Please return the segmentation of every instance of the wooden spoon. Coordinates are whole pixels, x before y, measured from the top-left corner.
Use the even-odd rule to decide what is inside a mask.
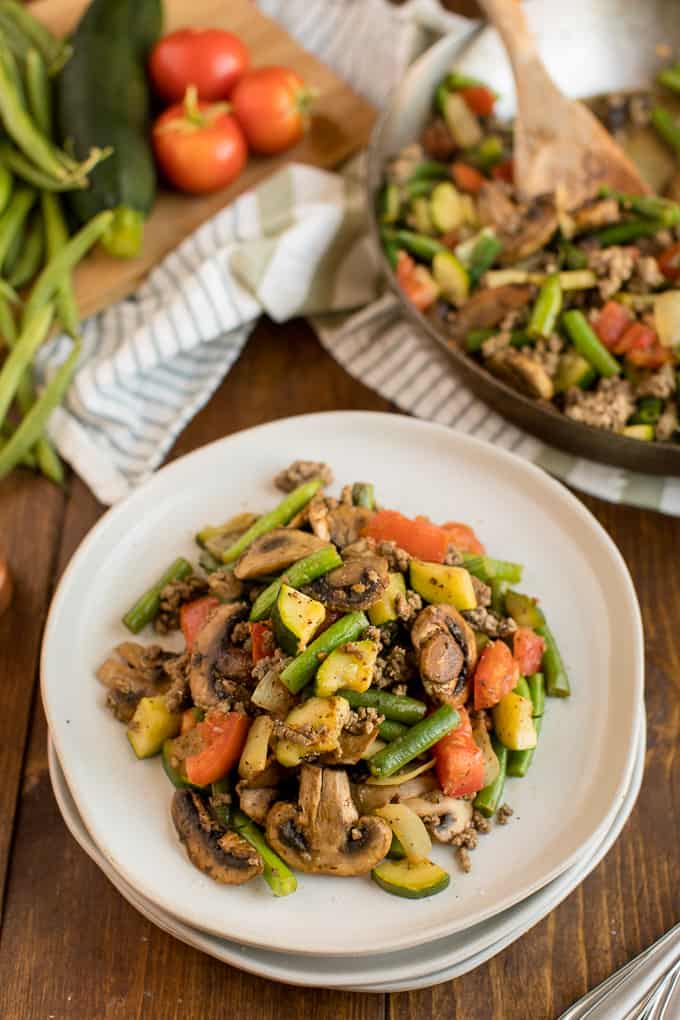
[[[542,62],[518,0],[479,0],[480,5],[500,35],[511,62],[516,85],[517,103],[514,144],[515,174],[517,187],[522,197],[528,199],[543,193],[559,190],[568,209],[575,207],[595,194],[599,186],[606,184],[626,193],[648,194],[651,190],[632,163],[594,115],[579,102],[566,98],[552,80]]]

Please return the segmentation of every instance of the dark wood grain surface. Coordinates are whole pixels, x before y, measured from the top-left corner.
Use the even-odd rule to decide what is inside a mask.
[[[71,839],[58,813],[47,775],[45,720],[35,692],[39,637],[51,591],[78,543],[103,510],[76,479],[67,495],[20,473],[0,486],[0,533],[18,580],[18,598],[0,624],[0,873],[5,877],[5,898],[0,941],[0,1020],[269,1020],[307,1017],[322,1020],[497,1020],[552,1020],[570,1003],[662,934],[679,918],[680,858],[680,770],[677,741],[680,724],[680,571],[673,568],[680,546],[680,520],[585,499],[619,546],[631,570],[643,606],[647,646],[647,709],[649,744],[643,793],[620,839],[591,877],[543,922],[492,961],[463,978],[422,992],[377,996],[290,988],[249,976],[200,954],[154,928],[128,905]],[[293,413],[342,408],[389,409],[387,404],[349,378],[322,350],[305,324],[293,323],[284,328],[262,322],[226,382],[178,440],[173,456],[236,430]],[[305,365],[305,373],[288,371],[290,364]]]

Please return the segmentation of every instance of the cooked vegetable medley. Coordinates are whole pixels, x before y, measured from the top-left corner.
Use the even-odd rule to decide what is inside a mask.
[[[447,871],[431,860],[432,840],[454,847],[462,870],[469,870],[469,853],[493,816],[502,825],[513,811],[502,803],[506,776],[524,777],[534,756],[547,696],[569,696],[569,683],[556,641],[536,600],[513,589],[522,579],[522,565],[489,557],[470,526],[452,521],[440,525],[377,506],[371,483],[346,485],[338,500],[324,493],[333,476],[326,464],[298,461],[275,479],[287,496],[269,513],[243,513],[218,526],[206,526],[197,535],[202,573],[179,557],[122,619],[133,635],[152,623],[158,633],[182,631],[185,646],[179,653],[127,640],[98,669],[112,713],[124,724],[134,753],[141,759],[158,755],[174,788],[171,818],[193,864],[221,884],[241,884],[261,874],[276,896],[296,891],[295,872],[372,877],[388,893],[413,898],[433,895],[450,884]]]
[[[434,114],[419,143],[410,145],[388,164],[378,210],[384,249],[404,294],[460,347],[502,380],[529,397],[552,404],[573,420],[642,440],[680,441],[678,420],[680,331],[680,205],[666,198],[625,195],[605,188],[580,208],[566,209],[559,194],[545,194],[527,203],[521,200],[514,183],[511,130],[493,117],[495,94],[480,82],[452,71],[436,90]],[[680,153],[680,129],[666,109],[656,106],[650,120],[667,144]],[[678,67],[661,72],[660,84],[680,92]]]

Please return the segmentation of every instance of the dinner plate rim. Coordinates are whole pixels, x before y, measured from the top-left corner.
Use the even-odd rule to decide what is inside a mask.
[[[635,659],[631,665],[634,696],[639,702],[643,688],[643,646],[641,617],[636,595],[626,564],[613,541],[589,510],[563,485],[535,465],[502,448],[495,447],[476,437],[457,433],[445,426],[400,415],[368,411],[331,411],[282,418],[231,434],[189,453],[165,466],[123,502],[109,509],[86,536],[69,563],[55,593],[46,624],[41,661],[41,689],[48,722],[67,781],[88,830],[121,876],[138,892],[164,910],[190,924],[216,935],[274,951],[306,953],[313,955],[344,956],[358,951],[356,945],[350,950],[346,944],[329,944],[322,953],[309,943],[293,946],[281,935],[265,943],[240,932],[214,929],[193,912],[173,910],[172,899],[129,874],[125,861],[115,860],[108,850],[106,837],[93,822],[86,801],[79,795],[79,783],[73,779],[69,755],[64,753],[62,722],[51,710],[50,650],[63,602],[68,603],[70,588],[91,548],[101,533],[120,517],[133,514],[155,488],[174,476],[180,476],[188,464],[209,460],[214,451],[237,441],[242,437],[268,433],[282,425],[313,428],[313,423],[321,418],[365,427],[380,420],[387,429],[395,424],[412,432],[431,435],[460,446],[483,451],[487,457],[496,458],[532,478],[539,490],[546,489],[593,532],[617,569],[625,590],[625,600],[634,630],[632,637]],[[473,922],[431,923],[424,932],[397,935],[388,940],[361,946],[361,951],[376,955],[433,941],[495,916],[551,881],[572,864],[587,843],[606,831],[629,783],[634,761],[634,734],[629,743],[626,763],[609,806],[596,827],[571,853],[538,879],[475,914]]]
[[[551,882],[535,895],[546,894],[549,900],[513,928],[507,928],[500,938],[483,943],[470,954],[429,972],[419,968],[407,978],[378,983],[352,984],[352,978],[338,985],[316,980],[304,987],[322,987],[342,991],[377,994],[420,989],[445,982],[473,970],[519,939],[555,909],[580,886],[611,849],[619,837],[636,804],[644,777],[646,740],[645,704],[641,702],[635,763],[630,786],[612,826],[582,864],[571,866],[576,869],[568,881],[566,871],[555,880],[554,884],[564,882],[556,896],[550,896]],[[286,973],[272,974],[271,965],[248,956],[245,960],[231,949],[231,940],[217,939],[222,945],[218,947],[207,945],[205,940],[217,938],[161,912],[127,884],[103,856],[79,816],[74,820],[63,796],[63,787],[76,808],[52,740],[48,735],[48,767],[52,789],[65,825],[78,845],[101,870],[123,898],[145,917],[173,937],[222,962],[267,980],[300,986],[300,980],[287,980]],[[187,930],[179,933],[173,926],[179,923]],[[255,947],[246,947],[249,953],[261,951]],[[510,909],[510,913],[523,906],[521,902]],[[80,826],[84,831],[85,840],[79,830]]]

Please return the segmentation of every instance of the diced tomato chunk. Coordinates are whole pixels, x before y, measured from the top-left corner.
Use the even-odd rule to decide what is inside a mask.
[[[250,624],[252,653],[253,664],[257,664],[262,659],[271,655],[274,649],[271,628],[268,621],[258,621]]]
[[[217,781],[225,776],[239,760],[244,747],[251,721],[249,717],[241,713],[232,712],[228,713],[213,710],[195,727],[200,735],[202,746],[201,750],[185,759],[186,775],[190,783],[199,786],[205,786]]]
[[[198,633],[204,625],[212,612],[220,603],[216,597],[208,595],[184,604],[180,609],[180,625],[185,639],[187,650],[191,651]]]
[[[520,673],[525,676],[529,676],[539,671],[545,647],[544,638],[528,627],[519,627],[513,636],[513,651],[514,657],[518,664]]]
[[[374,515],[363,530],[362,534],[378,541],[393,541],[412,556],[430,562],[442,563],[445,558],[450,540],[446,531],[431,522],[428,518],[420,516],[411,519],[396,511],[382,510]]]
[[[451,542],[457,550],[481,555],[485,555],[485,549],[483,545],[476,536],[474,530],[469,526],[465,524],[457,522],[445,522],[442,527],[448,535]]]
[[[452,176],[457,187],[462,191],[475,195],[479,192],[486,179],[478,169],[463,162],[454,162],[452,165]]]
[[[613,349],[631,324],[631,315],[624,305],[615,301],[608,301],[600,311],[593,324],[593,329],[603,344],[609,349]]]
[[[674,282],[680,281],[680,240],[662,252],[657,258],[659,269],[666,278]]]
[[[474,706],[476,710],[490,708],[497,704],[503,697],[517,685],[519,678],[519,668],[508,647],[502,640],[495,640],[484,648],[476,666],[473,683],[474,691]]]
[[[462,96],[470,110],[479,116],[488,116],[492,114],[496,98],[493,92],[485,86],[481,85],[477,86],[468,86],[458,90],[459,94]]]
[[[400,250],[397,257],[396,276],[399,285],[411,302],[419,310],[424,311],[434,303],[438,296],[439,291],[436,283],[427,269],[423,266],[419,265],[404,251]]]
[[[440,786],[445,795],[451,797],[461,797],[477,793],[484,786],[484,758],[482,752],[473,739],[468,712],[463,708],[458,708],[461,721],[458,727],[440,740],[434,747],[435,767]]]
[[[651,368],[658,368],[668,361],[672,360],[672,354],[671,350],[662,346],[654,329],[650,326],[635,320],[626,330],[614,346],[614,353],[622,355],[632,364],[638,367]]]
[[[514,161],[512,158],[508,158],[494,165],[491,171],[491,174],[494,179],[502,180],[513,185],[514,181]]]

